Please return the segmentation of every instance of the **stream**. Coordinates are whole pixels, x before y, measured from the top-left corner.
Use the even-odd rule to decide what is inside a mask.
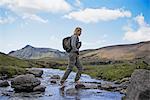
[[[50,77],[54,75],[59,75],[61,78],[64,73],[64,71],[57,69],[39,68],[36,69],[42,69],[44,72],[42,76],[42,78],[38,78],[40,81],[41,79],[41,85],[47,86],[45,92],[41,93],[36,92],[26,93],[25,92],[19,93],[15,93],[11,87],[0,87],[0,100],[121,100],[121,97],[125,95],[118,93],[120,92],[113,92],[97,89],[80,89],[76,95],[71,96],[64,94],[66,93],[65,91],[70,88],[74,88],[75,86],[73,82],[74,82],[74,80],[76,73],[72,72],[71,73],[68,78],[66,83],[66,87],[62,90],[58,84],[51,84],[50,81]],[[82,74],[81,78],[80,79],[81,82],[94,82],[109,83],[106,81],[93,79],[88,75]]]

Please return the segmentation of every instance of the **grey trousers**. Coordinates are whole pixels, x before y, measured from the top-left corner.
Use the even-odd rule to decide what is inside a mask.
[[[75,82],[79,80],[81,76],[82,70],[82,66],[79,60],[79,57],[77,53],[69,53],[69,57],[67,69],[64,74],[61,80],[63,82],[67,79],[72,70],[74,66],[76,66],[78,70],[76,74],[75,81]]]

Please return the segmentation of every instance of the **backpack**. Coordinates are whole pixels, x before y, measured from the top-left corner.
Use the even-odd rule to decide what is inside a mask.
[[[64,37],[62,44],[63,44],[63,48],[65,51],[69,53],[70,52],[72,48],[71,43],[71,37],[66,37],[65,39]]]

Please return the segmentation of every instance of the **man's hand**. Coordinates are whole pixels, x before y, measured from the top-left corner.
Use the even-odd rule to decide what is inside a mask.
[[[78,54],[76,55],[79,55],[79,51],[74,52]]]

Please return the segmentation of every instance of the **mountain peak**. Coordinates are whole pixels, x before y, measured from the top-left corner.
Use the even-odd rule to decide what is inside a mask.
[[[27,45],[24,47],[33,47],[31,45]]]
[[[27,45],[23,48],[33,48],[33,46],[29,45]]]

